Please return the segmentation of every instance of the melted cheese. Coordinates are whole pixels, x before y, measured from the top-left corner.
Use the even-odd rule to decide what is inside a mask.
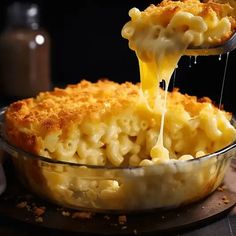
[[[143,12],[141,12],[135,7],[128,12],[131,19],[122,29],[122,36],[128,39],[130,48],[134,50],[138,58],[140,71],[140,76],[142,92],[143,97],[148,108],[155,112],[161,111],[161,121],[160,130],[157,142],[152,149],[150,155],[153,161],[158,162],[169,160],[169,151],[163,146],[163,135],[166,105],[166,100],[168,87],[172,74],[176,67],[179,60],[189,45],[196,46],[207,44],[210,37],[209,34],[214,31],[214,35],[221,36],[232,29],[228,18],[224,17],[219,21],[215,13],[211,18],[214,19],[214,27],[208,16],[206,17],[207,21],[200,15],[194,15],[195,12],[190,13],[179,9],[166,12],[168,14],[169,19],[165,20],[162,10],[160,10],[163,6],[156,6],[152,5]],[[165,81],[165,93],[163,98],[158,91],[159,87],[161,81]],[[225,31],[220,34],[217,29],[217,21],[221,25],[223,21]],[[203,7],[204,5],[198,1],[191,1],[195,4],[202,4],[199,6]]]
[[[157,109],[159,104],[163,105],[161,117],[161,122],[159,134],[158,139],[155,145],[152,149],[150,155],[156,162],[160,161],[169,160],[169,151],[164,147],[163,142],[164,123],[166,106],[166,102],[167,92],[172,73],[176,67],[179,60],[182,55],[189,44],[192,38],[187,38],[186,42],[178,35],[171,35],[168,28],[167,29],[161,28],[160,33],[156,39],[151,37],[149,38],[151,39],[142,42],[141,48],[146,48],[151,46],[151,50],[149,52],[149,57],[147,62],[143,59],[141,54],[139,57],[139,52],[137,52],[138,58],[139,58],[140,74],[142,90],[144,94],[144,96],[148,101],[149,108],[153,109]],[[165,90],[164,101],[160,101],[161,98],[158,97],[158,93],[159,85],[161,81],[165,81]],[[151,104],[152,100],[148,98],[153,96],[157,96],[154,100],[156,104]],[[150,26],[150,37],[152,34],[153,28]]]

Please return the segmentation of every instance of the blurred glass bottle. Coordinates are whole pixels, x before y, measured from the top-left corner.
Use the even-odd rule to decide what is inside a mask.
[[[19,99],[37,95],[41,91],[45,91],[50,89],[50,38],[46,31],[39,27],[39,9],[37,5],[25,3],[24,4],[16,2],[9,6],[7,10],[6,26],[0,37],[0,95],[7,99]]]

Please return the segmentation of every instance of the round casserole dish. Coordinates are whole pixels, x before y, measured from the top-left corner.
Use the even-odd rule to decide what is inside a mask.
[[[18,175],[22,183],[31,191],[37,195],[61,206],[79,209],[102,212],[114,211],[115,212],[131,212],[136,211],[151,210],[159,208],[169,208],[176,207],[197,201],[205,197],[214,191],[222,182],[231,160],[235,156],[236,150],[236,142],[214,153],[196,159],[183,161],[172,161],[153,166],[137,167],[109,167],[86,165],[72,163],[54,160],[26,152],[8,143],[4,136],[4,114],[7,108],[3,108],[0,112],[1,131],[0,142],[0,147],[10,154]]]

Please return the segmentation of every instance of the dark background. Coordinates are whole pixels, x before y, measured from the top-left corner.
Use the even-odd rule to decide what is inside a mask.
[[[41,25],[49,34],[51,38],[51,78],[54,85],[64,85],[70,83],[76,83],[83,79],[94,81],[104,77],[119,82],[130,81],[135,82],[139,82],[139,74],[137,61],[134,52],[129,49],[127,41],[121,37],[121,30],[123,25],[129,20],[128,13],[129,9],[135,6],[142,10],[151,3],[159,3],[156,1],[142,0],[144,1],[128,0],[124,1],[84,0],[73,1],[67,0],[56,1],[50,0],[35,0],[31,2],[39,5],[41,12]],[[184,57],[180,60],[178,69],[176,75],[175,84],[182,92],[201,97],[206,95],[218,103],[220,99],[220,94],[225,64],[226,55],[223,55],[221,61],[217,56],[201,57],[197,57],[197,64],[194,64],[194,58],[192,58],[191,69],[189,66],[190,57]],[[236,113],[236,93],[234,83],[236,76],[236,52],[231,52],[229,56],[229,60],[222,102],[223,102],[225,109]],[[8,0],[0,0],[0,32],[4,31],[6,7],[14,1]],[[31,1],[17,1],[20,2],[29,2]]]

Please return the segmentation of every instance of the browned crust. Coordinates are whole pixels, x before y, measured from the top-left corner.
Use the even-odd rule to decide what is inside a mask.
[[[160,14],[168,13],[166,12],[172,13],[172,17],[177,11],[185,11],[193,14],[194,15],[205,16],[209,15],[213,10],[216,14],[220,18],[231,15],[233,11],[233,10],[229,3],[218,2],[210,0],[203,2],[202,2],[198,0],[189,0],[177,1],[165,0],[158,4],[156,9],[154,5],[150,5],[145,11],[149,14],[153,14],[153,12],[160,12]]]
[[[50,129],[51,130],[61,128],[67,125],[70,120],[79,124],[85,119],[99,120],[106,112],[115,113],[134,102],[138,95],[138,91],[139,87],[128,82],[120,84],[106,80],[93,83],[84,80],[76,85],[70,85],[63,89],[55,88],[55,91],[40,93],[37,97],[18,101],[10,105],[6,113],[7,121],[11,120],[25,127],[30,127],[32,123],[40,124],[46,130]]]

